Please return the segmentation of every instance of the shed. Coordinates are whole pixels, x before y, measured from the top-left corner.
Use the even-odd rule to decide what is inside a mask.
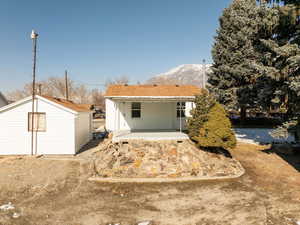
[[[46,96],[36,95],[35,102],[34,125],[32,129],[31,117],[32,107],[32,97],[30,96],[21,100],[0,108],[0,155],[20,155],[31,154],[32,148],[32,130],[34,134],[33,154],[68,154],[75,155],[92,137],[92,115],[91,111],[84,108],[79,105],[67,100]]]

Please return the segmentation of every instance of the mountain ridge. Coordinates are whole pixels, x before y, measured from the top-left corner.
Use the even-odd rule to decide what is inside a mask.
[[[169,71],[156,75],[155,75],[147,81],[147,83],[154,84],[190,84],[202,87],[206,85],[207,79],[207,74],[211,72],[211,64],[183,64],[169,70]]]

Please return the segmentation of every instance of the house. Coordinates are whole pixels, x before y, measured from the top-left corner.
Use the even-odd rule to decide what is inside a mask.
[[[92,137],[92,113],[87,109],[79,106],[71,101],[45,96],[36,95],[35,102],[34,123],[32,127],[32,97],[30,96],[21,100],[0,108],[0,155],[18,155],[29,154],[33,151],[34,154],[68,154],[75,155]],[[33,149],[32,146],[32,133],[33,135]]]
[[[128,139],[146,139],[150,140],[165,139],[188,139],[187,135],[183,134],[182,131],[186,130],[186,118],[190,116],[190,112],[194,105],[193,101],[194,101],[196,95],[201,93],[201,89],[192,85],[157,85],[113,85],[109,86],[105,94],[106,112],[106,129],[114,134],[115,141],[125,141]]]
[[[0,108],[8,104],[8,101],[2,93],[0,91]]]

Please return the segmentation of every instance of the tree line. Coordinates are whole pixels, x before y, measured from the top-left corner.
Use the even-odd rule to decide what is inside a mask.
[[[71,79],[67,78],[68,94],[68,98],[69,100],[79,104],[92,104],[97,105],[104,109],[105,105],[104,96],[104,92],[97,88],[89,89],[87,84],[80,84]],[[37,94],[55,97],[59,98],[66,99],[66,91],[67,93],[66,81],[64,77],[50,77],[46,79],[36,83],[35,87],[36,87],[35,91]],[[11,101],[17,101],[26,97],[32,95],[32,83],[26,83],[21,89],[17,89],[13,91],[6,93],[6,97]],[[121,76],[113,79],[109,79],[105,82],[104,86],[106,87],[112,84],[126,84],[129,82],[129,78],[125,76]]]

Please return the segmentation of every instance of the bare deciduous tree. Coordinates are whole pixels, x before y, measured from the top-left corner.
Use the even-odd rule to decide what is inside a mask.
[[[120,85],[124,84],[128,84],[129,82],[129,78],[126,76],[121,76],[113,79],[109,79],[105,82],[105,86],[108,87],[109,85],[118,84],[122,84]]]
[[[77,85],[72,80],[68,79],[69,100],[71,100],[77,103],[88,104],[93,104],[97,105],[104,106],[104,98],[102,92],[96,89],[90,90],[83,84]],[[51,96],[59,98],[66,98],[66,94],[65,79],[61,77],[51,77],[46,80],[39,82],[36,86],[36,93],[44,95]],[[32,93],[32,82],[24,85],[23,89],[13,91],[6,94],[7,98],[12,101],[16,101],[31,95]],[[41,86],[41,94],[39,91],[39,83]]]
[[[101,91],[97,89],[93,89],[91,92],[91,102],[94,104],[99,105],[100,108],[104,109],[105,107],[105,100],[104,95]]]

